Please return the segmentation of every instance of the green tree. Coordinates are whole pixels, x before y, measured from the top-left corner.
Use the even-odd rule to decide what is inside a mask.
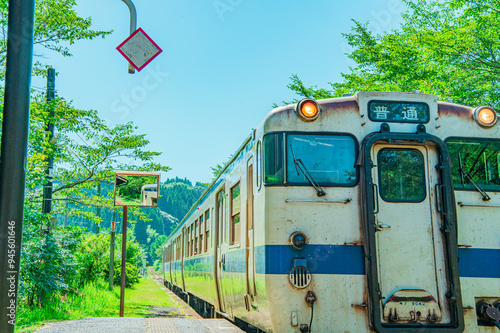
[[[180,220],[184,217],[191,207],[205,190],[206,186],[191,186],[183,182],[179,183],[170,183],[167,185],[162,185],[160,190],[161,196],[158,203],[159,207],[162,211],[167,212],[175,218]],[[166,234],[170,234],[170,229],[166,233]]]
[[[136,239],[140,245],[146,246],[147,245],[147,241],[148,235],[147,236],[146,226],[144,222],[145,221],[139,220],[135,223],[134,227],[135,235],[136,235]]]
[[[152,161],[161,153],[149,151],[145,148],[149,143],[144,134],[135,134],[137,128],[132,123],[120,124],[111,127],[99,118],[97,111],[76,109],[68,102],[60,98],[49,104],[44,101],[43,96],[35,96],[31,105],[30,134],[28,146],[27,175],[27,200],[40,204],[42,200],[43,186],[46,182],[46,164],[49,156],[53,157],[55,167],[53,197],[53,213],[64,213],[66,200],[72,203],[70,215],[83,217],[94,222],[101,222],[101,218],[96,217],[95,210],[80,209],[85,206],[113,208],[112,186],[104,186],[99,196],[96,192],[97,183],[105,182],[110,183],[114,181],[114,170],[165,171],[170,169]],[[57,143],[47,137],[46,122],[53,122],[57,129]],[[136,214],[139,210],[133,210]]]
[[[500,107],[500,91],[499,87],[500,65],[500,42],[498,38],[500,34],[500,2],[496,0],[477,0],[473,1],[457,0],[440,1],[422,0],[404,0],[409,9],[403,16],[403,20],[400,29],[374,36],[368,29],[368,25],[355,21],[350,33],[343,34],[354,50],[347,56],[358,64],[348,73],[343,73],[343,82],[330,83],[330,88],[306,87],[296,74],[292,76],[288,87],[303,97],[319,98],[338,97],[345,93],[354,93],[358,91],[398,91],[436,94],[440,100],[451,101],[468,105],[488,104],[496,108]]]
[[[36,228],[27,224],[24,231],[25,238],[21,255],[20,286],[20,300],[24,300],[28,306],[42,306],[50,301],[51,297],[60,292],[68,292],[74,282],[78,280],[78,268],[74,250],[80,239],[78,232],[54,233],[41,236]]]
[[[100,31],[91,29],[92,19],[79,17],[74,9],[76,5],[76,0],[36,0],[35,15],[34,40],[35,47],[38,46],[57,52],[65,56],[71,56],[69,46],[79,40],[87,40],[99,37],[103,38],[111,33],[111,31]],[[0,0],[0,25],[5,28],[0,30],[0,80],[3,80],[5,76],[5,67],[7,44],[8,1],[9,0]],[[45,65],[38,60],[34,65],[34,73],[39,74],[44,74]]]
[[[151,243],[149,252],[149,256],[150,262],[154,263],[158,260],[160,260],[161,262],[162,256],[162,252],[163,248],[162,247],[168,236],[166,235],[160,235]],[[155,269],[157,269],[156,266]]]
[[[84,234],[82,230],[72,228],[52,230],[49,234],[40,234],[40,226],[49,222],[49,215],[41,213],[43,185],[47,183],[46,173],[48,157],[54,158],[55,167],[52,214],[64,213],[66,202],[72,202],[70,215],[79,216],[96,222],[102,220],[95,215],[95,206],[112,208],[112,187],[103,185],[104,194],[96,195],[96,185],[103,182],[112,183],[114,170],[121,169],[145,171],[166,171],[170,169],[153,161],[160,153],[147,150],[148,141],[145,134],[136,134],[137,128],[131,123],[110,126],[103,121],[95,110],[80,110],[59,96],[52,103],[47,103],[44,95],[33,91],[31,99],[25,199],[23,244],[20,273],[20,300],[32,306],[42,306],[50,304],[50,300],[64,293],[73,291],[90,280],[107,277],[109,241],[104,235]],[[76,0],[40,0],[36,2],[34,39],[35,48],[39,46],[67,56],[71,56],[69,46],[77,41],[105,36],[112,32],[91,30],[91,18],[80,18],[75,11]],[[6,55],[8,0],[0,0],[0,35],[0,81],[4,80]],[[137,282],[137,271],[141,250],[131,233],[127,245],[127,285]],[[34,75],[45,75],[45,64],[36,61],[33,71]],[[56,126],[56,135],[51,141],[45,128],[49,122]],[[0,129],[2,120],[0,112]]]

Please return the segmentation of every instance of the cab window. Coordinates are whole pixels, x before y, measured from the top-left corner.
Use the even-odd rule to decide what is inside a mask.
[[[326,133],[271,133],[265,135],[263,140],[264,162],[264,185],[285,184],[304,186],[310,186],[312,180],[322,186],[353,186],[357,183],[358,173],[356,164],[357,152],[357,142],[354,137],[346,134]]]
[[[451,172],[454,188],[457,190],[467,190],[476,191],[475,183],[481,187],[484,191],[500,191],[500,140],[488,139],[451,138],[445,141],[449,151],[452,164]]]

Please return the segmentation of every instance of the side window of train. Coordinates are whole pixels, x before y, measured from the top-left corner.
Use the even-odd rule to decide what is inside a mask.
[[[190,255],[193,256],[195,253],[195,239],[194,235],[195,235],[194,229],[194,224],[192,224],[191,227],[191,245]]]
[[[229,232],[230,236],[229,243],[231,245],[235,245],[240,244],[241,225],[240,220],[241,203],[240,188],[240,183],[238,183],[231,188],[231,195],[230,216],[231,214],[230,221],[230,228]]]
[[[211,225],[212,229],[211,230],[213,231],[215,227],[216,220],[214,219],[216,218],[215,207],[212,207],[211,212],[210,216],[211,215],[212,216],[211,221]],[[212,239],[214,236],[214,234],[212,234]],[[215,245],[215,238],[213,241]],[[213,244],[210,244],[210,248],[212,245]]]
[[[194,246],[193,255],[197,255],[199,253],[198,249],[199,243],[199,239],[198,235],[200,227],[200,222],[199,220],[195,220],[193,225],[194,235],[193,233],[194,242]]]
[[[210,222],[211,224],[210,217],[210,209],[206,210],[204,214],[205,216],[205,241],[204,246],[205,244],[204,251],[204,252],[208,252],[210,248],[209,246],[210,242]]]
[[[264,184],[278,184],[284,182],[284,146],[283,133],[273,133],[265,135],[263,140],[264,156]]]
[[[185,250],[184,255],[185,257],[189,257],[190,255],[190,244],[191,244],[189,236],[190,234],[190,227],[187,227],[185,233],[184,237],[185,243]]]
[[[256,185],[258,190],[262,189],[261,188],[262,182],[262,145],[261,141],[257,141],[256,154]]]
[[[191,226],[189,226],[186,231],[186,235],[185,237],[187,246],[186,257],[190,257],[191,255],[192,242],[191,237]]]
[[[204,215],[202,214],[199,218],[199,246],[198,253],[203,253],[204,251],[204,243],[203,245],[204,237]]]
[[[179,260],[180,258],[180,252],[178,239],[176,239],[175,242],[175,260]]]

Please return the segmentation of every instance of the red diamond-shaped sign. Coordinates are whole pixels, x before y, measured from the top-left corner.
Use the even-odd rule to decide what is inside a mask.
[[[116,48],[129,62],[137,71],[141,71],[146,65],[162,52],[162,49],[140,28],[139,28],[133,33],[124,41]]]

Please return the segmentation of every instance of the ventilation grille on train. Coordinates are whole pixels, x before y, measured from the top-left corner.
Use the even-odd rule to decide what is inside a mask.
[[[306,287],[310,284],[311,280],[311,276],[310,272],[306,267],[298,266],[299,267],[294,267],[290,272],[290,277],[289,275],[290,283],[295,287],[301,289]]]

